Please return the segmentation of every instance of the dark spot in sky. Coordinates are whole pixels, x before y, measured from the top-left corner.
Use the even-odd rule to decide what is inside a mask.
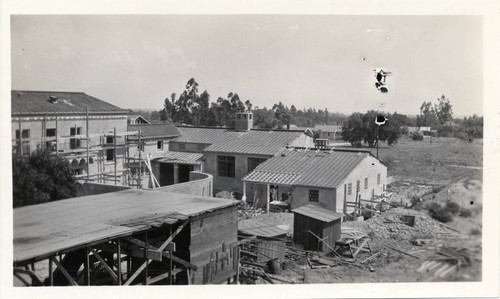
[[[470,201],[470,204],[473,205],[475,203],[472,201]]]

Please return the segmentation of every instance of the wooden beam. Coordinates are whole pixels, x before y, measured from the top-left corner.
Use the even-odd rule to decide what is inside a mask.
[[[361,250],[365,245],[367,242],[368,244],[368,238],[366,238],[362,243],[356,250],[353,254],[353,258],[357,257],[356,256]]]
[[[121,285],[122,283],[122,277],[121,266],[122,262],[121,257],[121,243],[119,238],[116,242],[117,250],[117,261],[118,285]]]
[[[144,250],[142,246],[134,245],[129,245],[121,249],[121,252],[130,256],[139,258],[143,259],[144,257]],[[156,261],[162,261],[162,255],[159,251],[148,249],[147,258]],[[105,243],[95,247],[103,251],[114,253],[116,252],[116,247],[110,244]]]
[[[163,251],[170,242],[180,233],[185,226],[189,223],[190,219],[189,218],[185,220],[167,240],[161,245],[158,248],[159,251]]]
[[[70,284],[74,286],[78,286],[78,285],[71,276],[57,259],[53,257],[51,257],[51,260],[55,263],[57,267],[66,278]]]
[[[14,276],[15,276],[22,282],[27,286],[30,287],[28,286],[32,286],[29,282],[22,277],[19,273],[15,272],[14,271]]]
[[[38,286],[42,286],[43,284],[40,280],[34,273],[32,270],[18,268],[14,268],[14,273],[25,274],[30,276],[32,280],[32,285]],[[32,268],[33,270],[33,265]]]
[[[167,271],[167,273],[162,274],[147,280],[149,281],[146,283],[149,285],[170,277],[170,275]],[[185,269],[177,269],[173,271],[172,270],[172,275],[175,275],[183,271]],[[188,280],[189,281],[189,277]],[[187,283],[189,284],[189,282]]]
[[[152,260],[147,260],[149,261],[144,262],[136,271],[132,276],[127,279],[127,281],[122,285],[130,285],[133,281],[146,267],[151,261]]]
[[[52,262],[49,257],[48,261],[49,273],[49,280],[50,286],[53,286],[53,273]]]
[[[117,282],[118,280],[117,276],[114,272],[109,266],[106,262],[97,252],[94,248],[90,247],[89,248],[93,254],[101,263],[101,264],[110,275],[113,279],[114,282]]]
[[[196,271],[198,268],[199,267],[191,263],[173,255],[170,256],[170,253],[168,252],[163,251],[162,253],[163,257],[165,257],[186,267],[192,269]]]

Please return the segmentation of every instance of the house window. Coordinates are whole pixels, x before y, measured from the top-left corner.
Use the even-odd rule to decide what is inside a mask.
[[[163,151],[163,140],[159,140],[158,142],[157,140],[157,150],[159,151]]]
[[[364,189],[368,189],[368,178],[365,178],[364,181]]]
[[[319,190],[315,189],[310,189],[309,192],[309,201],[314,202],[318,202],[319,200]]]
[[[29,142],[30,136],[30,131],[29,129],[25,129],[24,131],[23,129],[21,134],[22,140],[22,151],[23,155],[29,155],[30,153],[30,140]],[[16,130],[16,145],[19,150],[19,143],[20,135],[19,130]]]
[[[356,183],[356,191],[360,191],[360,182],[359,179]]]
[[[178,145],[179,150],[185,150],[185,143],[180,143],[178,144],[179,146]]]
[[[347,194],[350,195],[352,194],[352,183],[349,183],[348,186],[347,190]]]
[[[377,185],[380,185],[381,175],[382,174],[377,174]]]
[[[233,156],[218,156],[217,159],[218,164],[217,167],[218,171],[218,175],[222,177],[235,177],[235,157]]]
[[[78,138],[71,138],[70,141],[70,149],[75,149],[80,147],[80,139]],[[81,127],[74,127],[70,128],[70,136],[80,135],[81,133]]]
[[[114,137],[112,136],[106,136],[106,144],[114,144]]]
[[[248,159],[247,157],[247,172],[249,173],[255,169],[258,165],[266,161],[268,159],[262,158],[253,158],[249,157]]]
[[[52,129],[46,129],[46,137],[55,137],[56,135],[56,129],[54,128],[50,128]]]
[[[114,161],[114,149],[107,149],[106,152],[106,161]]]
[[[249,114],[249,120],[253,119],[252,118],[252,114]]]

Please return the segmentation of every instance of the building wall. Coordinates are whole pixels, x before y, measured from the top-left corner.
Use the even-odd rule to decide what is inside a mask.
[[[195,143],[179,142],[173,140],[169,142],[169,150],[171,151],[188,152],[192,152],[201,153],[204,149],[210,145],[210,144]]]
[[[200,215],[192,219],[190,225],[191,238],[190,239],[190,262],[198,266],[197,270],[192,272],[192,284],[215,283],[221,283],[232,277],[236,274],[237,262],[235,258],[235,254],[237,238],[237,227],[238,223],[237,216],[237,209],[235,205]]]
[[[170,138],[161,138],[157,139],[152,139],[146,140],[143,142],[144,146],[143,149],[143,153],[148,154],[150,154],[150,159],[152,159],[164,156],[169,150],[170,146],[169,147]],[[131,141],[132,145],[132,146],[129,147],[129,156],[138,158],[139,157],[138,152],[138,141]],[[163,141],[163,147],[160,151],[157,147],[157,142],[159,141]],[[144,156],[141,157],[144,158]]]
[[[335,189],[330,189],[310,187],[297,186],[293,188],[292,195],[291,208],[294,209],[309,204],[313,204],[329,210],[336,211],[336,194]],[[318,198],[318,202],[310,201],[309,198],[309,190],[318,190],[319,197]]]
[[[154,189],[147,189],[154,191],[176,193],[187,194],[199,196],[213,197],[212,189],[213,181],[212,183],[213,177],[209,174],[198,172],[190,172],[190,181],[188,182],[162,187]]]
[[[243,190],[243,184],[241,180],[248,172],[248,162],[247,160],[249,157],[254,158],[261,158],[263,159],[270,158],[270,156],[258,155],[236,154],[221,154],[209,152],[204,152],[205,163],[204,167],[206,173],[213,175],[214,179],[214,193],[222,191],[228,191],[235,192],[239,193],[237,198],[241,198]],[[217,169],[217,156],[235,156],[235,178],[225,177],[219,176]],[[247,197],[252,196],[253,198],[253,190],[247,189]]]
[[[360,180],[360,189],[359,193],[362,199],[371,199],[372,194],[379,195],[385,190],[387,183],[387,168],[382,163],[372,156],[369,156],[361,162],[355,170],[349,174],[341,185],[337,189],[337,198],[342,199],[344,198],[344,187],[347,191],[347,186],[350,182],[352,185],[352,193],[346,196],[347,201],[354,202],[356,197],[356,182]],[[343,212],[343,200],[337,200],[336,212]],[[368,178],[368,186],[365,190],[364,183],[364,178]],[[380,174],[380,184],[377,184],[377,174]],[[347,212],[353,211],[348,209]]]
[[[294,243],[302,245],[305,250],[314,250],[326,252],[331,250],[321,242],[319,242],[317,238],[310,233],[309,230],[322,239],[333,249],[336,240],[340,239],[341,231],[341,218],[328,223],[297,213],[294,213],[294,235],[293,237]]]
[[[66,157],[70,163],[74,161],[79,162],[86,163],[87,158],[86,149],[87,145],[85,140],[80,139],[80,147],[73,149],[70,148],[70,129],[76,127],[81,129],[80,135],[86,135],[86,115],[69,115],[65,116],[58,116],[56,122],[56,117],[12,117],[11,122],[12,145],[15,146],[16,142],[16,132],[20,125],[22,130],[30,129],[29,139],[30,153],[39,148],[45,147],[45,141],[42,139],[45,134],[46,129],[56,129],[58,148],[58,152],[62,157]],[[106,140],[100,135],[105,134],[112,134],[115,127],[118,137],[116,141],[117,147],[116,155],[117,163],[117,173],[121,174],[125,168],[125,138],[119,135],[127,131],[127,119],[125,115],[89,115],[89,138],[90,156],[93,161],[89,165],[89,174],[94,175],[100,172],[114,172],[114,161],[106,161],[106,149],[113,149],[113,145],[102,144]],[[86,178],[86,173],[87,167],[82,167],[82,176]],[[119,182],[123,184],[123,177]]]
[[[298,147],[313,148],[314,146],[314,138],[311,137],[305,134],[301,134],[300,136],[293,141],[289,143],[289,146],[292,147]]]

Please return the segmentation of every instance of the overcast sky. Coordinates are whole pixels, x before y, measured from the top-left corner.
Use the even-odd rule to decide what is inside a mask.
[[[161,108],[165,98],[173,92],[180,94],[189,78],[194,77],[199,84],[200,92],[207,89],[213,101],[232,92],[238,93],[243,101],[249,100],[256,106],[269,108],[278,101],[301,108],[309,107],[343,113],[362,112],[373,109],[417,115],[423,101],[435,101],[443,94],[451,100],[455,116],[478,114],[483,116],[483,19],[479,16],[367,16],[261,15],[178,15],[120,16],[56,15],[46,16],[24,15],[11,17],[12,89],[28,90],[81,91],[124,108]],[[391,92],[385,94],[378,92],[374,86],[373,68],[382,68],[393,73],[386,80]]]

